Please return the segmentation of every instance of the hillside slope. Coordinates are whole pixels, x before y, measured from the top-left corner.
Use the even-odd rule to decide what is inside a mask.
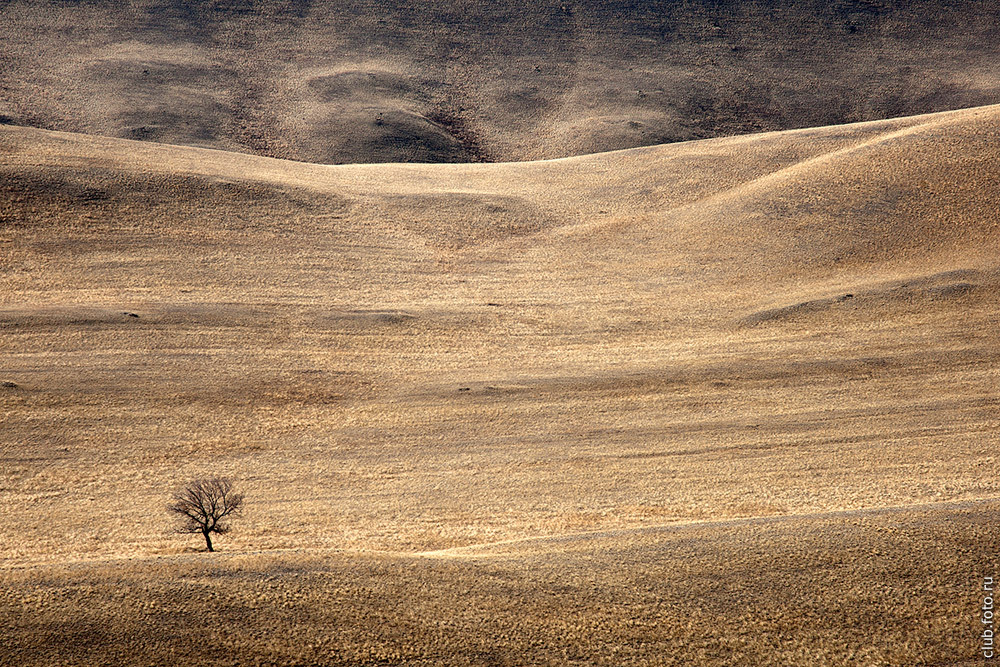
[[[999,370],[1000,105],[885,121],[706,140],[530,163],[324,166],[235,153],[8,126],[0,127],[0,395],[0,664],[154,664],[498,664],[591,662],[609,664],[973,664],[983,577],[995,573]],[[233,476],[247,496],[247,512],[210,555],[173,530],[163,506],[180,482],[210,473]]]
[[[202,146],[322,163],[507,161],[556,157],[692,139],[896,117],[1000,102],[1000,47],[994,37],[1000,25],[996,4],[987,0],[965,2],[857,0],[842,2],[611,2],[607,0],[470,2],[296,2],[142,0],[124,5],[117,2],[55,3],[15,0],[0,6],[0,118],[2,122],[115,137]]]
[[[0,570],[0,615],[6,631],[0,639],[0,664],[39,666],[68,661],[80,666],[142,662],[151,665],[339,664],[466,665],[474,664],[727,665],[980,665],[974,609],[981,580],[968,572],[993,572],[997,566],[996,502],[844,514],[685,525],[539,542],[471,557],[349,552],[198,554]]]
[[[991,496],[998,490],[989,447],[996,429],[996,360],[998,106],[891,121],[697,142],[528,164],[325,167],[236,154],[2,127],[0,322],[7,347],[1,368],[5,422],[4,558],[14,562],[70,554],[172,548],[178,541],[139,520],[177,479],[211,469],[245,478],[260,505],[242,543],[434,548],[573,529],[639,525],[674,519],[777,514]],[[15,508],[28,497],[69,532],[58,537]]]

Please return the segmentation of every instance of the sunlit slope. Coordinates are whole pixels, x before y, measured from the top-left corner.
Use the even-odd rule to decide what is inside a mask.
[[[188,2],[180,0],[68,3],[16,0],[0,6],[0,122],[117,137],[202,146],[323,163],[500,161],[548,158],[693,139],[897,117],[1000,102],[998,14],[991,0],[951,1],[848,0],[843,2],[627,1],[592,0],[531,2],[523,0],[474,1]]]
[[[219,471],[240,478],[254,507],[243,528],[224,541],[228,549],[339,546],[432,549],[594,529],[996,496],[994,453],[997,418],[997,106],[891,121],[705,141],[525,164],[318,166],[229,153],[7,127],[0,130],[2,382],[4,424],[3,555],[8,563],[110,552],[174,552],[185,544],[155,520],[173,483],[193,475]],[[49,518],[43,525],[16,509],[27,501]]]
[[[31,239],[91,240],[57,259],[74,262],[97,250],[93,243],[120,248],[143,243],[170,269],[159,277],[179,285],[196,275],[220,288],[240,288],[247,279],[266,293],[301,293],[358,304],[391,297],[399,306],[398,290],[425,290],[464,272],[478,279],[444,294],[472,299],[503,272],[476,268],[492,252],[508,271],[531,271],[531,282],[573,275],[583,289],[606,290],[609,276],[630,281],[631,299],[648,294],[661,298],[731,280],[756,289],[747,279],[767,281],[864,277],[937,266],[993,263],[1000,197],[996,182],[998,106],[985,108],[872,123],[688,143],[536,163],[490,165],[325,167],[224,153],[6,127],[3,131],[4,172],[2,211],[12,252],[29,252]],[[151,288],[154,274],[125,271],[91,274],[88,287],[121,290]],[[204,258],[210,245],[227,270],[194,265],[181,248]],[[363,281],[365,293],[329,291],[352,281]],[[64,273],[43,272],[32,280],[57,281]],[[413,267],[429,262],[441,269],[410,274]],[[670,289],[657,289],[680,275],[690,280]],[[596,255],[605,264],[586,268],[579,263]],[[705,314],[702,303],[684,307]],[[274,253],[286,253],[275,267]]]

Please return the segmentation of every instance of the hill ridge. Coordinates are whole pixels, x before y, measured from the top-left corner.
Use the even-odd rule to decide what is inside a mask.
[[[13,0],[0,8],[0,31],[8,35],[0,80],[6,94],[0,105],[2,122],[177,144],[200,145],[319,163],[522,161],[705,138],[896,117],[1000,102],[999,49],[993,36],[1000,20],[989,0],[957,3],[849,0],[841,3],[731,2],[611,2],[604,0],[557,2],[354,2],[339,4],[214,3],[196,8],[176,0],[142,0],[125,9],[110,0],[53,6],[26,0]]]

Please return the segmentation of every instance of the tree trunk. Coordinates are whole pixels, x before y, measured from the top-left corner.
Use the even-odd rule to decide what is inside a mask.
[[[208,551],[213,553],[214,551],[209,531],[202,531],[206,541]]]

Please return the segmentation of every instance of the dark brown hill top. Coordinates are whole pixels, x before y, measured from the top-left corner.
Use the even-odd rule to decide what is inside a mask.
[[[784,2],[547,0],[449,1],[372,0],[271,2],[144,0],[135,3],[15,1],[0,3],[0,121],[45,128],[224,149],[317,162],[527,160],[724,135],[877,119],[1000,102],[1000,9],[994,1],[948,2]]]

